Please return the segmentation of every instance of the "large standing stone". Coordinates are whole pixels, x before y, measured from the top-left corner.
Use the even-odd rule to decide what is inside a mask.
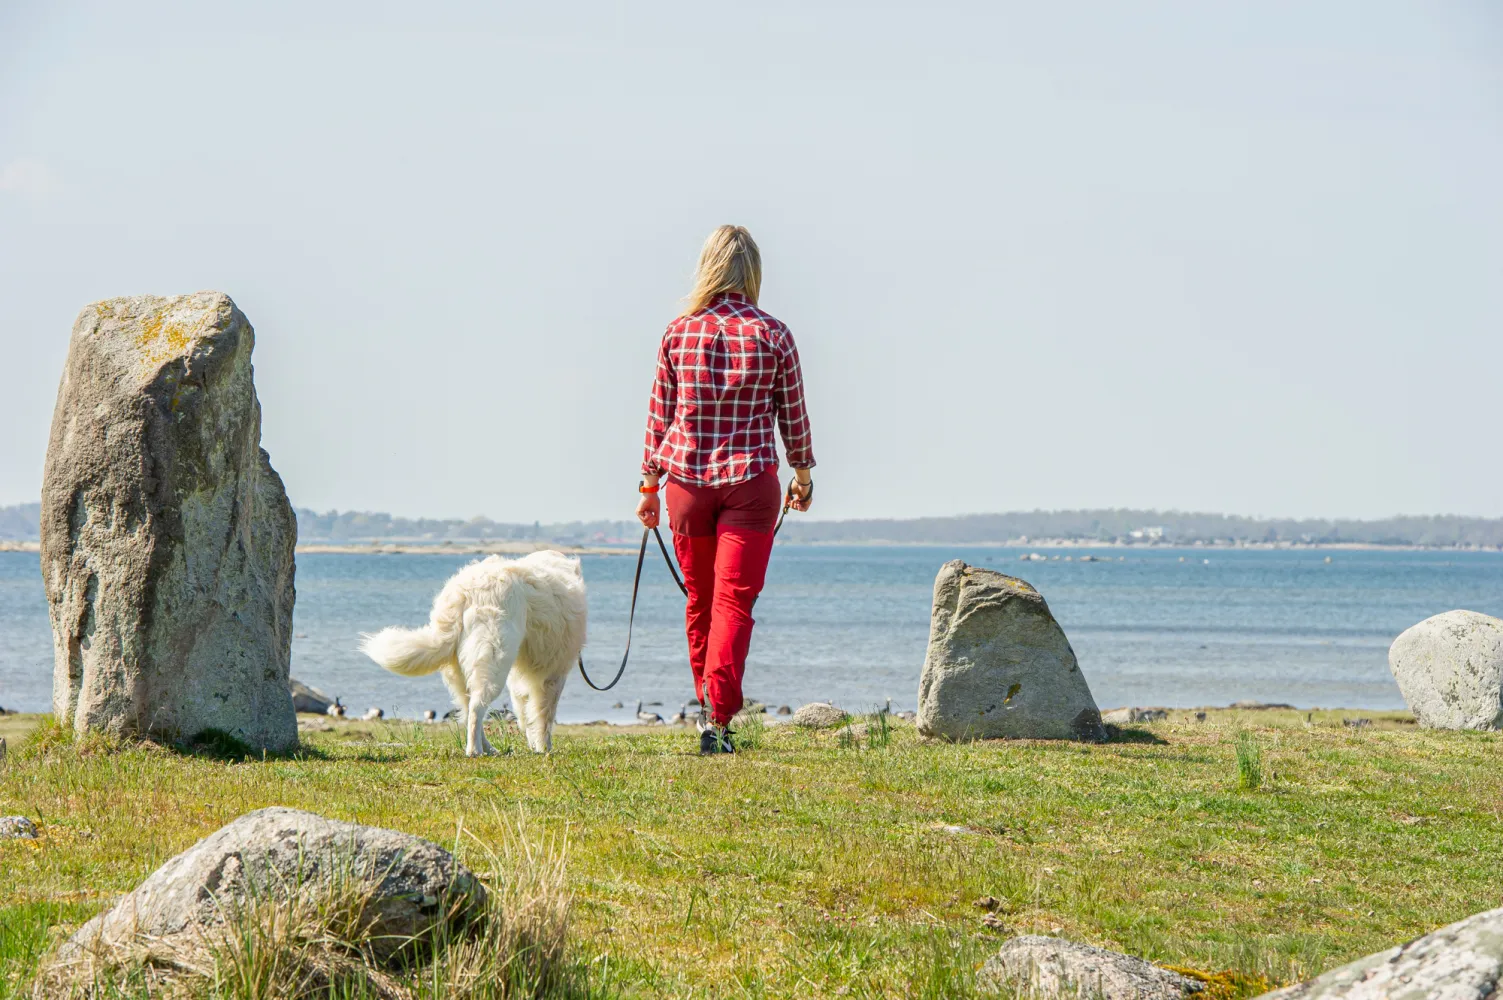
[[[1430,617],[1403,632],[1392,644],[1389,654],[1390,668],[1406,701],[1421,727],[1444,729],[1494,730],[1503,728],[1503,620],[1472,611],[1456,610]]]
[[[1009,738],[1105,739],[1101,717],[1069,643],[1041,595],[1025,581],[956,560],[943,565],[934,584],[930,640],[920,682],[917,726],[922,735],[950,739]]]
[[[41,562],[54,636],[54,715],[75,728],[190,737],[207,728],[221,729],[254,746],[280,750],[296,743],[297,729],[288,683],[294,591],[295,520],[281,481],[260,446],[260,410],[252,378],[253,331],[244,314],[222,293],[204,292],[171,298],[129,296],[85,307],[75,324],[53,419],[42,492]]]
[[[1496,1000],[1503,992],[1503,908],[1478,914],[1397,947],[1361,959],[1328,972],[1312,980],[1263,995],[1266,1000],[1456,1000]]]
[[[240,902],[273,900],[318,889],[337,890],[346,885],[362,885],[370,900],[364,911],[367,935],[380,951],[384,943],[392,948],[431,927],[444,914],[466,911],[485,899],[485,892],[475,876],[442,847],[406,833],[325,818],[309,812],[273,806],[245,814],[163,864],[131,893],[81,927],[66,943],[59,957],[67,961],[82,952],[106,955],[143,939],[170,939],[179,934],[196,934],[224,920]]]

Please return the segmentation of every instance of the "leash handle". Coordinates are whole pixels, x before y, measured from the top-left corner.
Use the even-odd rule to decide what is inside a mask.
[[[794,501],[794,486],[797,481],[796,478],[790,481],[785,493],[784,503],[779,517],[776,523],[773,534],[775,539],[780,530]],[[814,483],[812,479],[808,485],[809,491],[804,499],[812,501],[814,494]]]
[[[597,685],[588,675],[581,653],[578,663],[581,674],[588,686],[597,691],[605,691],[615,687],[624,674],[629,659],[635,613],[649,532],[656,537],[657,543],[673,578],[680,590],[687,598],[687,589],[669,554],[666,546],[659,531],[655,526],[643,531],[635,573],[628,624],[628,633],[626,645],[621,663],[615,676],[605,686]]]

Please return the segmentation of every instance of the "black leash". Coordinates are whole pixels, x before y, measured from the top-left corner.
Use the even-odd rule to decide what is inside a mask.
[[[628,636],[623,658],[616,674],[609,683],[603,686],[595,684],[588,674],[581,653],[578,664],[581,674],[588,685],[594,690],[605,691],[614,687],[622,677],[629,658],[636,605],[649,533],[655,537],[665,562],[677,586],[684,596],[688,597],[687,587],[682,579],[657,527],[644,529],[638,555],[628,622]],[[786,492],[783,506],[773,532],[775,539],[783,524],[784,520],[794,501],[793,485],[795,481],[791,481]],[[812,500],[813,494],[812,480],[805,499]]]
[[[587,673],[581,654],[578,665],[585,682],[592,688],[598,691],[605,691],[614,687],[623,675],[629,658],[635,611],[649,533],[654,536],[675,582],[687,599],[687,589],[668,551],[659,531],[656,527],[644,529],[635,574],[628,624],[628,636],[623,658],[616,674],[610,682],[603,686],[595,684]]]

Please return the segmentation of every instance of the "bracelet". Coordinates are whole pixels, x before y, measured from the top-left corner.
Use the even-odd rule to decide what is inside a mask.
[[[639,493],[644,494],[657,494],[660,490],[661,484],[650,487],[645,485],[645,480],[639,482]]]

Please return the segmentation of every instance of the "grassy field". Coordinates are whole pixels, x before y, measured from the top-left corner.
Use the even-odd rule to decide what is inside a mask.
[[[563,845],[573,903],[572,942],[591,995],[638,997],[965,997],[975,968],[1010,933],[1055,933],[1205,972],[1234,971],[1232,994],[1254,994],[1259,981],[1290,982],[1503,902],[1503,737],[1420,731],[1398,714],[1213,711],[1204,722],[1186,713],[1125,729],[1103,746],[1023,741],[929,746],[900,726],[883,745],[774,726],[745,734],[757,745],[732,758],[698,758],[692,731],[562,727],[551,756],[531,755],[517,736],[493,735],[503,757],[468,761],[453,727],[352,723],[306,737],[306,751],[286,758],[229,760],[147,746],[24,736],[36,717],[0,719],[12,751],[0,765],[0,815],[22,813],[39,822],[42,840],[0,842],[0,997],[18,989],[49,942],[202,836],[250,809],[276,804],[402,829],[451,846],[460,827],[486,841],[521,823],[537,839]],[[987,924],[975,901],[989,895],[1001,903]],[[1358,729],[1341,724],[1359,714],[1374,722]]]

